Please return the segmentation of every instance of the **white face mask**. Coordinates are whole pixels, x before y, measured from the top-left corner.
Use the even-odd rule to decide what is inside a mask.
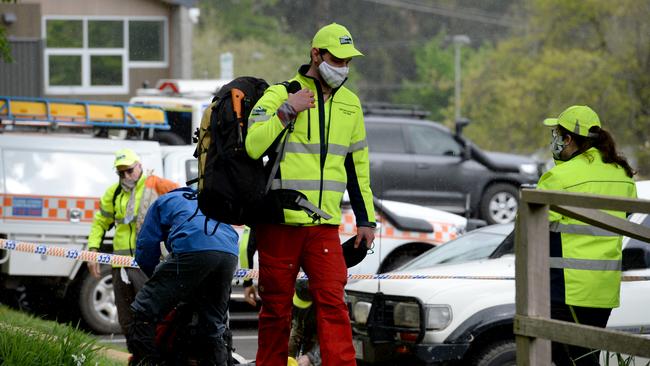
[[[324,81],[332,88],[338,88],[344,82],[347,77],[349,70],[348,66],[338,67],[333,67],[323,60],[318,67],[319,68],[319,72]]]

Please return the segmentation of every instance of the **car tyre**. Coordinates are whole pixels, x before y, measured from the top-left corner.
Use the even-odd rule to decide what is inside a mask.
[[[474,366],[516,366],[516,344],[514,340],[503,340],[488,344],[479,352],[475,359]]]
[[[98,280],[87,272],[81,283],[78,302],[81,315],[87,326],[97,333],[102,334],[121,333],[121,329],[118,321],[117,308],[115,303],[112,280],[111,269],[109,266],[102,266],[101,274]]]
[[[169,145],[173,146],[178,145],[185,145],[186,143],[184,139],[180,136],[172,132],[166,131],[156,131],[153,139],[163,145]]]
[[[498,183],[488,187],[482,197],[480,209],[482,218],[489,224],[500,224],[513,222],[516,216],[519,202],[519,195],[518,188],[510,184],[504,183]]]

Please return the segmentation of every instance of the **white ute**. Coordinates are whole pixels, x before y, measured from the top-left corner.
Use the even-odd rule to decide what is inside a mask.
[[[347,300],[351,310],[354,343],[358,358],[366,364],[384,363],[395,364],[401,359],[431,365],[459,362],[463,365],[488,366],[515,365],[515,346],[513,333],[515,256],[506,251],[488,258],[492,250],[480,254],[472,253],[469,245],[463,244],[460,252],[453,249],[456,243],[466,241],[479,231],[492,230],[490,226],[468,234],[455,241],[450,242],[422,256],[432,257],[435,252],[449,247],[448,251],[462,257],[464,251],[470,257],[478,255],[484,259],[460,263],[444,264],[444,260],[426,266],[425,260],[419,258],[393,273],[450,277],[449,279],[379,280],[364,280],[349,284],[346,288]],[[650,281],[625,282],[621,283],[621,303],[619,308],[614,309],[608,323],[609,328],[650,336],[650,312],[646,311],[650,300]],[[625,237],[623,243],[623,276],[650,276],[650,244]],[[650,181],[637,182],[639,198],[650,198]],[[632,214],[630,220],[650,227],[650,214]],[[486,238],[478,236],[473,251],[480,250]],[[453,278],[479,276],[475,279]]]

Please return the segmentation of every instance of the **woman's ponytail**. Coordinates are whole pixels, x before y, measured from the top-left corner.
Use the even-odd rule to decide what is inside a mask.
[[[589,130],[590,134],[596,134],[596,137],[588,139],[592,141],[593,147],[597,148],[600,152],[604,163],[608,163],[615,164],[623,168],[630,179],[636,172],[631,167],[624,156],[619,154],[616,149],[616,145],[610,133],[601,128],[594,126]]]

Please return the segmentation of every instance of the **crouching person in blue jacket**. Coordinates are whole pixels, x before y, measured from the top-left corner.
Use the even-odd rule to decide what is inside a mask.
[[[150,278],[131,305],[135,318],[128,334],[130,351],[133,355],[130,365],[154,365],[163,363],[156,351],[154,341],[156,326],[178,303],[192,303],[196,311],[203,340],[197,348],[201,350],[199,365],[226,365],[229,356],[223,336],[226,329],[227,313],[232,279],[237,265],[238,235],[230,225],[206,218],[198,208],[195,191],[189,188],[178,188],[158,198],[149,209],[137,240],[136,251],[136,260],[141,268]],[[171,255],[159,264],[161,240]]]

